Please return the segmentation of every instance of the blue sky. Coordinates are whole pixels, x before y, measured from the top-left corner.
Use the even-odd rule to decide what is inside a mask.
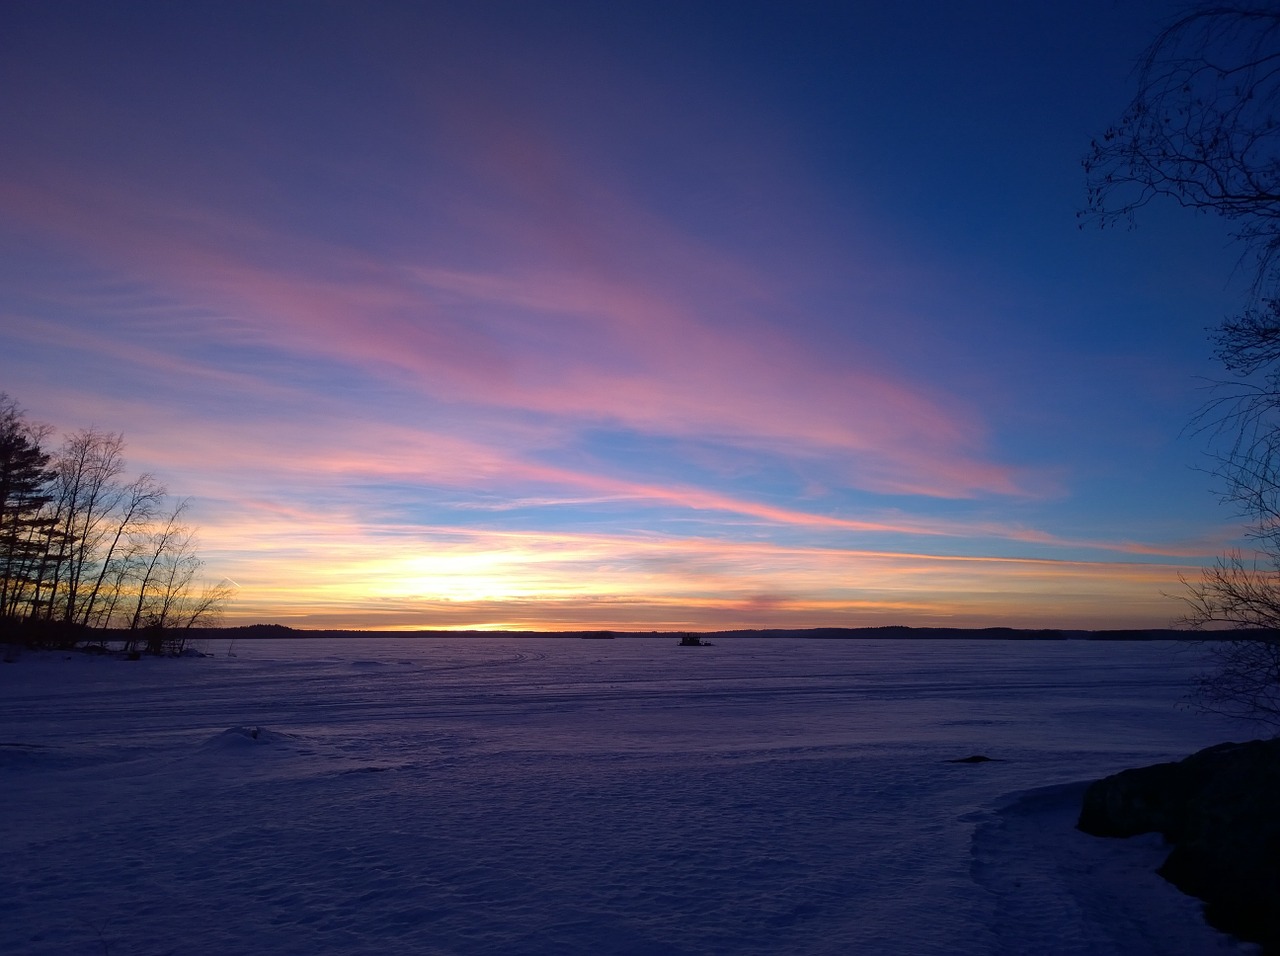
[[[329,3],[19,3],[0,9],[0,386],[43,422],[124,432],[131,464],[192,499],[208,575],[240,587],[228,620],[353,627],[687,628],[846,625],[1162,626],[1178,615],[1177,583],[1239,540],[1239,522],[1214,499],[1203,439],[1185,430],[1215,372],[1206,331],[1241,305],[1246,281],[1224,224],[1171,207],[1147,209],[1135,230],[1079,229],[1084,153],[1133,95],[1133,61],[1177,5],[1162,3]]]

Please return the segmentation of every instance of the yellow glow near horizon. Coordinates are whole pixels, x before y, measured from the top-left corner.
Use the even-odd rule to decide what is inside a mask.
[[[227,615],[229,625],[269,620],[300,626],[395,630],[443,628],[573,630],[590,629],[649,630],[882,625],[906,623],[937,626],[1055,626],[1059,627],[1164,626],[1178,615],[1178,604],[1164,595],[1178,589],[1178,574],[1198,574],[1195,567],[1139,562],[1106,562],[955,556],[807,547],[687,538],[674,539],[537,532],[461,532],[453,529],[438,536],[354,536],[318,541],[306,553],[275,561],[269,551],[219,551],[218,564],[243,585]],[[279,567],[289,567],[288,578],[278,577]]]

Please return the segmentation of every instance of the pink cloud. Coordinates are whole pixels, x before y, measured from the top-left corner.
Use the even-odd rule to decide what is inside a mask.
[[[1027,477],[985,457],[983,424],[954,400],[875,370],[867,361],[829,355],[751,314],[752,306],[768,308],[786,292],[768,289],[768,280],[616,199],[606,208],[604,237],[588,235],[630,265],[599,264],[584,252],[533,270],[518,265],[500,272],[463,270],[425,263],[407,247],[401,263],[379,261],[235,217],[167,206],[162,198],[82,179],[63,169],[51,172],[44,189],[0,184],[0,207],[31,225],[79,243],[92,257],[166,290],[179,300],[228,317],[217,334],[398,375],[437,399],[558,416],[566,422],[613,424],[655,434],[711,439],[802,460],[827,462],[842,483],[878,491],[946,497],[1027,493]],[[648,248],[676,249],[654,265],[666,271],[640,275],[633,261]],[[279,249],[271,258],[245,254]]]
[[[592,469],[558,467],[529,460],[527,446],[545,438],[540,432],[507,431],[494,442],[467,438],[442,430],[382,422],[343,419],[339,404],[311,398],[315,416],[281,422],[274,418],[207,421],[191,430],[187,410],[144,399],[98,399],[92,404],[111,421],[129,422],[129,458],[181,487],[182,493],[223,500],[232,488],[237,497],[259,495],[264,500],[288,501],[290,496],[332,498],[350,485],[398,483],[418,487],[493,495],[515,507],[548,507],[586,501],[675,509],[715,520],[729,514],[767,526],[814,529],[822,532],[1017,542],[1075,551],[1089,550],[1150,557],[1201,558],[1214,551],[1203,544],[1179,545],[1069,538],[1017,524],[894,513],[851,517],[768,503],[685,484],[630,480]],[[263,385],[262,401],[270,403],[299,399],[280,386]],[[442,500],[441,506],[473,511],[477,504],[450,505]],[[360,502],[365,510],[380,508],[373,499]]]

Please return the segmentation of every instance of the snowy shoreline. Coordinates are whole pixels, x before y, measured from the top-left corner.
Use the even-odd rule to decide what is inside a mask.
[[[1250,951],[1203,925],[1197,904],[1154,874],[1162,854],[1158,839],[1100,840],[1073,829],[1083,786],[1102,775],[1245,735],[1240,727],[1178,709],[1186,678],[1199,666],[1193,648],[1158,643],[737,641],[694,655],[653,641],[459,640],[262,641],[210,648],[211,658],[127,662],[81,655],[31,655],[0,667],[0,773],[19,812],[0,840],[0,889],[8,903],[0,950],[15,953],[500,953],[1201,953]],[[976,751],[1001,759],[985,764],[948,763]]]

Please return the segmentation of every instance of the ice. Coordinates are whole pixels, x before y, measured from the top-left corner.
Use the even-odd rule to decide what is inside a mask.
[[[729,639],[693,652],[668,639],[407,638],[215,642],[205,658],[128,661],[82,655],[28,654],[0,667],[0,773],[8,811],[0,839],[0,952],[17,954],[308,953],[586,953],[1189,954],[1248,951],[1204,925],[1197,904],[1153,874],[1163,854],[1157,840],[1104,841],[1073,830],[1084,782],[1125,767],[1180,757],[1208,744],[1251,736],[1250,729],[1193,714],[1178,704],[1199,664],[1196,648],[1170,643]],[[952,763],[978,753],[992,762]]]

